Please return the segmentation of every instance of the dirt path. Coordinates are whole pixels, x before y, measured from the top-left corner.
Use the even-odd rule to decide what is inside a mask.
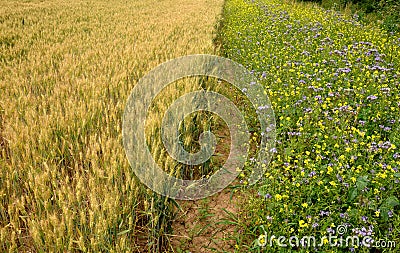
[[[239,206],[240,196],[238,192],[233,192],[234,190],[228,188],[212,196],[205,199],[194,201],[181,201],[180,203],[182,210],[178,212],[177,216],[173,223],[173,235],[171,235],[171,245],[173,248],[173,252],[193,252],[197,253],[223,251],[232,252],[235,246],[235,242],[233,239],[233,235],[236,226],[230,223],[239,212]]]

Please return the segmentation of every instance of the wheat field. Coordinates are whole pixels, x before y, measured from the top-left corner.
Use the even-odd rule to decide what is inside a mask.
[[[78,251],[99,252],[157,252],[167,243],[164,238],[167,229],[168,201],[157,196],[141,185],[135,177],[127,161],[122,143],[121,123],[125,102],[138,80],[150,70],[164,61],[188,54],[215,53],[213,41],[215,30],[223,4],[223,0],[197,0],[89,1],[0,1],[0,252],[74,252]],[[165,97],[177,95],[174,89],[168,89]],[[196,85],[188,85],[184,92],[196,89]],[[149,128],[158,122],[149,120]]]

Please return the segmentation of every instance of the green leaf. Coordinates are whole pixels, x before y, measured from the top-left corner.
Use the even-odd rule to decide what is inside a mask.
[[[120,236],[125,234],[131,231],[130,230],[130,229],[122,231],[118,233],[117,232],[117,236]]]
[[[183,212],[183,210],[179,204],[173,199],[170,199],[171,202],[182,212]]]
[[[358,195],[358,189],[354,187],[350,189],[349,192],[349,201],[351,201],[355,199]]]
[[[358,178],[356,182],[356,185],[358,190],[363,190],[368,184],[368,176],[362,176],[358,177]]]
[[[260,187],[259,188],[259,193],[263,196],[264,196],[268,193],[268,189],[269,189],[268,185],[264,185]]]
[[[382,205],[384,205],[388,207],[393,208],[398,205],[400,204],[398,198],[394,196],[389,196],[391,197],[388,197]]]
[[[396,206],[400,204],[398,198],[394,196],[390,196],[381,204],[380,209],[382,217],[386,222],[389,218],[388,212],[394,208]]]
[[[384,206],[380,208],[380,212],[383,219],[386,221],[389,219],[389,214],[388,216],[389,209],[386,207]]]

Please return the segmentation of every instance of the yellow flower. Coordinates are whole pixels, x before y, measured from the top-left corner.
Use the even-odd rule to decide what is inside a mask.
[[[266,241],[265,239],[265,235],[263,234],[261,234],[258,239],[259,244],[261,245],[265,245]]]
[[[305,208],[309,207],[308,206],[308,203],[304,203],[301,205]]]
[[[304,220],[300,220],[299,223],[300,228],[308,227],[308,222],[307,224]]]
[[[377,173],[377,176],[381,177],[382,179],[386,179],[387,177],[387,176],[386,172],[382,173]]]

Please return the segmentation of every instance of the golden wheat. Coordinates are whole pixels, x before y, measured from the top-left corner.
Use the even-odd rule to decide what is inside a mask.
[[[41,252],[90,251],[133,252],[143,250],[144,245],[154,239],[148,232],[160,222],[160,216],[154,217],[154,195],[139,184],[128,165],[122,145],[121,120],[125,102],[136,82],[152,68],[168,59],[190,54],[214,52],[213,39],[214,27],[222,7],[222,0],[198,1],[194,0],[92,1],[1,1],[0,6],[0,144],[0,251],[30,251]],[[179,94],[196,89],[195,84],[178,92],[173,88],[164,92],[168,95]],[[155,128],[161,121],[154,115],[149,121],[149,129]],[[160,249],[148,245],[146,249],[151,251]],[[166,154],[158,154],[162,159]]]

